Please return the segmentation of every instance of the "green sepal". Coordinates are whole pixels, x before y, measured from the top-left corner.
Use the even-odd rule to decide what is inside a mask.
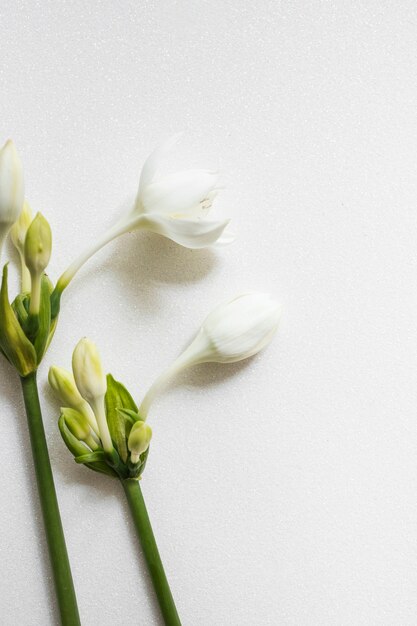
[[[10,363],[15,366],[21,376],[24,377],[37,369],[37,362],[36,353],[34,347],[26,336],[21,327],[9,301],[8,294],[8,269],[6,264],[3,269],[2,285],[0,291],[0,345]]]
[[[40,363],[47,347],[50,333],[51,321],[50,290],[50,282],[46,275],[43,275],[41,281],[41,292],[40,307],[38,319],[38,330],[34,344],[38,359],[38,363]]]
[[[83,454],[74,458],[75,462],[79,464],[93,463],[97,461],[105,461],[105,457],[104,452],[103,450],[99,450],[92,452]]]
[[[148,447],[146,451],[141,454],[139,462],[133,465],[129,458],[128,465],[129,477],[139,480],[143,474],[148,456],[150,447]]]
[[[87,467],[92,470],[112,477],[116,477],[118,476],[116,472],[108,466],[105,462],[97,461],[95,462],[90,464],[90,463],[85,464],[85,467]]]
[[[129,409],[120,408],[116,411],[132,424],[132,427],[135,422],[140,421],[145,421],[137,412],[130,409]]]
[[[127,440],[132,425],[131,418],[127,420],[125,416],[120,413],[120,409],[128,410],[137,413],[138,409],[132,397],[125,387],[119,382],[115,380],[111,374],[107,374],[107,390],[105,398],[107,420],[111,437],[122,460],[125,463],[128,457]]]

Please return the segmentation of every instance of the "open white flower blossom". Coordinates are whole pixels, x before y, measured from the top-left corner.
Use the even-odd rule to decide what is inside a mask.
[[[205,169],[190,169],[163,175],[160,172],[163,159],[174,147],[181,134],[177,134],[157,148],[146,160],[141,173],[138,192],[132,208],[89,249],[73,262],[59,280],[57,287],[59,291],[63,291],[76,273],[88,259],[108,243],[123,234],[137,230],[146,230],[162,235],[187,248],[195,249],[207,247],[216,243],[230,243],[234,237],[223,233],[230,220],[213,220],[205,219],[219,190],[217,172]]]
[[[232,363],[248,358],[257,353],[270,342],[277,329],[280,317],[281,309],[277,302],[268,294],[256,292],[240,294],[229,301],[218,306],[208,315],[194,340],[190,345],[171,366],[160,375],[148,391],[139,409],[141,417],[146,418],[150,406],[158,392],[169,379],[185,369],[195,365],[207,362]]]
[[[82,338],[75,348],[73,354],[72,363],[73,373],[77,388],[81,395],[90,405],[93,411],[98,424],[99,434],[105,451],[110,452],[113,450],[113,446],[106,418],[105,401],[105,396],[107,389],[107,384],[106,377],[103,371],[101,362],[98,351],[94,343],[86,338]]]
[[[8,233],[12,226],[18,219],[24,203],[24,192],[23,169],[22,165],[14,144],[11,140],[8,140],[0,150],[0,256],[4,241]]]

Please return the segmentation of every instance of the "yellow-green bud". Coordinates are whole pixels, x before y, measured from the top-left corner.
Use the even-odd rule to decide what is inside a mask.
[[[152,436],[152,431],[149,425],[145,422],[141,421],[137,421],[132,427],[128,440],[128,448],[131,453],[131,463],[137,463],[141,454],[143,454],[149,447]]]
[[[65,406],[75,410],[83,414],[88,421],[92,429],[98,434],[98,426],[93,412],[89,404],[82,397],[76,386],[73,374],[63,368],[56,366],[52,366],[49,371],[48,380],[50,385],[57,395],[61,403]]]
[[[58,366],[52,366],[49,371],[48,378],[49,384],[56,393],[60,401],[66,406],[77,409],[84,401],[77,388],[72,373]]]
[[[33,216],[31,208],[28,202],[25,201],[21,212],[17,220],[12,227],[10,231],[10,235],[12,242],[19,253],[24,254],[24,248],[26,236],[28,230],[33,219]]]
[[[50,225],[40,212],[38,213],[29,226],[26,236],[24,246],[25,262],[32,276],[39,275],[45,270],[49,263],[52,249],[52,235]]]
[[[61,412],[64,416],[67,426],[70,431],[78,440],[85,441],[89,436],[91,431],[90,426],[86,418],[82,414],[75,410],[70,408],[61,408]]]

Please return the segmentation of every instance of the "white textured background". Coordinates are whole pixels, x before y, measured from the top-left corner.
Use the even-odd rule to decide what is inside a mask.
[[[156,374],[178,354],[213,304],[247,287],[273,291],[285,307],[280,333],[269,349],[243,366],[203,366],[180,379],[155,405],[151,418],[155,439],[142,485],[183,625],[414,626],[417,622],[417,12],[415,1],[148,1],[3,1],[0,8],[0,138],[13,137],[24,161],[28,198],[51,222],[56,243],[50,273],[55,280],[71,259],[114,219],[124,201],[135,193],[141,164],[154,145],[177,130],[186,130],[180,162],[220,167],[227,188],[218,201],[218,211],[232,216],[237,243],[219,251],[191,252],[152,235],[133,234],[109,246],[88,265],[66,295],[59,329],[40,374],[46,426],[83,625],[161,624],[120,486],[75,465],[56,432],[57,407],[45,385],[48,364],[69,365],[72,348],[83,334],[99,343],[104,363],[139,399]],[[0,515],[0,626],[50,626],[57,618],[18,383],[13,371],[0,363],[1,420]]]

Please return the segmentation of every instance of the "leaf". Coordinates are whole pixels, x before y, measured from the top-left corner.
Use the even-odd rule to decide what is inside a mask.
[[[103,450],[99,450],[94,452],[93,452],[79,456],[74,458],[75,462],[79,464],[84,464],[91,469],[111,476],[117,476],[117,473],[108,465],[105,460],[105,455]]]
[[[126,462],[128,457],[127,443],[126,440],[130,431],[131,426],[126,422],[126,418],[120,414],[119,409],[126,409],[137,413],[138,409],[132,397],[125,387],[119,382],[115,380],[111,374],[107,374],[107,390],[105,398],[107,418],[110,434],[123,461]]]
[[[131,423],[132,427],[135,422],[140,421],[144,421],[144,419],[136,412],[132,410],[128,409],[117,409],[118,413]]]
[[[41,281],[41,292],[40,307],[38,319],[38,329],[34,344],[37,355],[38,363],[40,363],[47,347],[51,325],[50,285],[50,282],[46,275],[43,275]]]
[[[0,346],[11,364],[13,364],[23,378],[37,369],[37,361],[35,349],[24,333],[9,302],[8,293],[8,272],[7,265],[5,265],[3,271],[2,285],[0,291]]]

